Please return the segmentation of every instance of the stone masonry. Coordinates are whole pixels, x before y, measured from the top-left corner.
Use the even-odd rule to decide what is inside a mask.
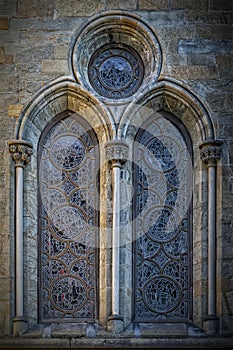
[[[149,23],[160,43],[163,57],[159,81],[165,79],[178,82],[185,89],[196,96],[203,104],[211,117],[217,139],[223,140],[222,154],[217,173],[217,249],[216,253],[217,269],[217,312],[220,319],[219,332],[221,336],[233,336],[233,161],[233,31],[232,27],[233,11],[233,2],[229,0],[198,0],[194,1],[184,0],[130,0],[126,1],[118,0],[0,0],[0,267],[0,337],[11,337],[15,295],[14,288],[15,281],[14,200],[14,166],[10,157],[7,142],[16,138],[16,131],[20,118],[25,112],[33,98],[40,95],[40,90],[59,77],[71,77],[73,73],[69,60],[71,45],[77,32],[85,25],[91,16],[114,10],[129,11],[136,14]],[[194,314],[201,328],[204,315],[200,307],[201,301],[205,306],[206,302],[205,296],[207,287],[207,269],[203,267],[206,275],[200,280],[194,276],[195,299],[193,300]],[[200,239],[194,247],[194,263],[202,258],[203,264],[207,264],[206,238]],[[36,246],[36,237],[33,236],[34,245],[24,264],[31,264],[31,277],[37,290],[35,261],[37,253],[33,250]],[[194,198],[197,207],[201,207],[203,196],[199,182],[195,183]],[[32,229],[33,222],[30,211],[24,213],[25,226],[28,233]],[[33,171],[31,176],[37,192],[37,181],[33,172],[37,162],[33,161],[28,167]],[[27,304],[35,302],[33,291],[25,296]],[[70,346],[63,338],[59,345]],[[162,345],[148,342],[147,347]],[[72,340],[73,347],[78,346],[77,340]],[[204,208],[200,216],[207,217]],[[104,346],[99,339],[98,347]],[[201,225],[206,226],[205,217]],[[43,337],[43,331],[36,333]],[[36,315],[32,314],[32,319],[36,320]],[[179,347],[178,342],[172,345]],[[133,346],[128,342],[127,347]],[[30,171],[25,167],[25,172]],[[82,346],[86,346],[85,340]],[[190,347],[194,344],[188,343]]]

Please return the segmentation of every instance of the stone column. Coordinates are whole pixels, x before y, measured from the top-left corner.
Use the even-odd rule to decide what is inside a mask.
[[[23,274],[23,170],[25,165],[30,162],[31,157],[32,153],[32,145],[26,141],[20,140],[12,140],[8,142],[9,147],[9,151],[15,164],[15,316],[13,320],[13,333],[15,336],[20,335],[27,329],[27,322],[24,316],[24,307],[23,298],[24,294],[23,279],[24,281]]]
[[[112,173],[112,241],[112,313],[109,317],[107,326],[108,330],[114,333],[119,333],[123,331],[123,318],[120,314],[119,294],[120,290],[120,208],[120,196],[121,190],[120,186],[121,182],[121,170],[123,165],[126,161],[128,157],[128,145],[124,141],[120,140],[115,140],[108,142],[105,146],[106,154],[106,158],[110,165]]]
[[[214,335],[218,333],[218,318],[216,312],[216,168],[218,160],[221,158],[221,149],[222,141],[218,140],[210,140],[200,145],[201,159],[207,165],[208,173],[208,314],[204,321],[204,326],[205,330],[208,335]]]

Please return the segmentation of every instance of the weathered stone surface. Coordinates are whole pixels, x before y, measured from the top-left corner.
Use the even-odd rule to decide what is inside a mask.
[[[148,14],[147,18],[152,24],[156,28],[159,26],[167,25],[171,25],[182,26],[185,24],[185,13],[182,11],[177,11],[173,10],[175,11],[156,11],[148,12]]]
[[[192,23],[196,25],[197,26],[201,24],[205,26],[220,24],[222,25],[226,24],[230,24],[229,14],[226,12],[214,11],[208,12],[190,11],[186,13],[185,14],[185,23]]]
[[[21,17],[49,17],[53,16],[54,11],[53,6],[53,2],[49,2],[46,0],[19,0],[18,3],[18,16]]]
[[[200,38],[213,39],[217,40],[218,39],[222,40],[227,39],[232,39],[232,30],[229,25],[221,25],[216,24],[212,25],[212,24],[208,26],[203,24],[200,24],[195,30],[196,38]]]
[[[231,93],[227,94],[211,94],[207,95],[207,98],[208,102],[214,112],[215,111],[228,112],[233,110],[233,94]]]
[[[1,75],[0,84],[0,92],[8,92],[17,91],[18,89],[18,75],[14,73],[15,74],[9,75],[3,74]]]
[[[17,1],[18,0],[1,0],[0,7],[0,15],[16,15]]]
[[[231,55],[217,55],[216,58],[216,63],[219,65],[224,66],[228,66],[232,67],[233,65],[233,56]]]
[[[225,10],[233,10],[233,2],[230,0],[210,0],[210,10],[218,10],[222,11]]]
[[[8,116],[11,117],[18,117],[20,114],[23,108],[23,105],[19,104],[13,104],[15,105],[10,105],[8,108]]]
[[[61,45],[63,46],[58,45],[60,46],[55,46],[54,51],[54,58],[57,59],[63,59],[63,60],[67,59],[68,47],[68,45]]]
[[[0,47],[0,63],[4,63],[5,61],[5,52],[4,47]]]
[[[105,10],[105,1],[103,0],[98,1],[86,0],[80,0],[74,3],[74,1],[72,0],[68,0],[64,2],[63,0],[55,0],[55,8],[57,15],[61,17],[64,16],[74,17],[77,16],[90,16],[101,11]]]
[[[139,0],[138,5],[139,6],[139,10],[154,10],[152,11],[160,10],[164,10],[168,9],[168,4],[167,0],[160,0],[155,2],[154,0]]]
[[[164,72],[163,73],[163,74],[172,76],[173,77],[177,79],[192,80],[213,80],[217,78],[218,78],[218,73],[215,67],[197,66],[191,66],[187,67],[181,66],[168,66]]]
[[[171,9],[176,9],[193,10],[197,10],[201,12],[202,11],[207,11],[208,9],[208,0],[196,0],[195,2],[191,1],[183,0],[172,0],[171,3]]]
[[[193,66],[191,65],[205,66],[203,65],[210,66],[215,66],[216,64],[216,60],[215,55],[205,54],[188,54],[187,57],[187,64]]]
[[[222,54],[233,53],[233,41],[231,40],[211,40],[207,39],[203,40],[191,40],[193,41],[180,39],[178,45],[178,53],[185,54],[183,53],[189,54],[187,53],[196,54]]]
[[[42,72],[45,73],[58,73],[62,75],[63,74],[68,74],[68,65],[66,60],[48,60],[44,59],[46,60],[42,60]]]
[[[8,28],[8,18],[4,17],[1,18],[0,16],[0,30],[7,30]]]
[[[186,325],[181,323],[179,324],[165,323],[161,323],[163,324],[140,324],[140,329],[142,338],[143,337],[148,337],[165,336],[171,335],[176,336],[174,335],[179,336],[183,335],[183,336],[187,335],[187,327]]]
[[[127,10],[136,10],[136,7],[137,5],[135,0],[128,0],[127,2],[124,0],[108,0],[106,3],[106,8],[107,10],[116,9],[120,9],[125,8]]]
[[[27,30],[32,32],[34,31],[40,30],[44,30],[45,35],[46,37],[46,31],[50,30],[51,31],[61,31],[61,27],[63,30],[64,35],[66,30],[67,31],[74,31],[84,22],[84,18],[80,17],[70,18],[64,18],[56,17],[52,19],[50,18],[39,18],[35,20],[36,19],[26,18],[13,18],[10,20],[9,29],[15,30],[19,34],[18,30],[19,31]]]

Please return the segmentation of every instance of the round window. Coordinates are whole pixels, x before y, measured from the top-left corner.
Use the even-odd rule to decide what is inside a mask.
[[[144,68],[142,60],[138,53],[132,48],[126,45],[114,44],[106,45],[102,47],[93,54],[90,60],[88,68],[88,74],[89,80],[93,88],[101,95],[108,98],[117,99],[126,98],[134,94],[139,88],[143,79],[144,73]]]

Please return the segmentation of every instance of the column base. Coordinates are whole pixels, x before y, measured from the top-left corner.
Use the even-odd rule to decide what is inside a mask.
[[[114,334],[118,334],[122,332],[123,332],[124,328],[123,317],[119,315],[113,315],[109,316],[107,324],[107,330],[112,333]]]
[[[206,334],[206,335],[213,336],[217,335],[219,332],[219,320],[217,316],[218,315],[213,314],[212,315],[208,315],[204,320],[204,330]]]
[[[20,336],[27,331],[28,327],[28,325],[26,319],[23,317],[14,317],[13,320],[13,335],[16,336]]]

